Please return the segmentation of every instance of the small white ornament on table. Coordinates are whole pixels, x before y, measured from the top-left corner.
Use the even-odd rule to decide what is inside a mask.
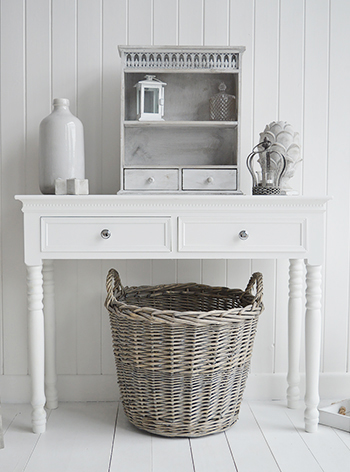
[[[295,132],[292,126],[288,123],[284,121],[274,121],[267,125],[262,133],[260,133],[260,142],[264,141],[265,138],[271,142],[270,152],[276,151],[281,153],[286,159],[286,169],[281,178],[280,189],[281,187],[281,193],[288,195],[298,195],[297,191],[291,188],[288,182],[294,175],[297,164],[301,162],[300,151],[300,138],[299,133]]]
[[[89,188],[88,179],[67,179],[67,180],[59,178],[55,180],[55,194],[58,195],[89,195]]]
[[[68,179],[67,182],[67,194],[72,195],[85,195],[89,194],[89,190],[88,181],[87,179]]]
[[[66,195],[67,193],[67,180],[59,178],[55,179],[55,194],[58,195]]]

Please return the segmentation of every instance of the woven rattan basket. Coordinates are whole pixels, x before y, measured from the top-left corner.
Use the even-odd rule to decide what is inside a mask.
[[[123,287],[117,272],[112,268],[106,277],[107,296],[105,305],[109,312],[117,374],[124,410],[130,422],[141,429],[160,435],[192,437],[206,435],[226,430],[237,421],[241,402],[249,369],[255,335],[259,316],[263,309],[262,298],[263,283],[261,273],[253,274],[245,290],[214,287],[194,283],[131,287]]]

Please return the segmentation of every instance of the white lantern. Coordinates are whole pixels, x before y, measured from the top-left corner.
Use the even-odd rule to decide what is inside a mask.
[[[146,75],[144,80],[139,81],[135,86],[137,93],[137,119],[140,121],[162,121],[164,113],[164,87],[167,84],[157,79],[154,75]]]

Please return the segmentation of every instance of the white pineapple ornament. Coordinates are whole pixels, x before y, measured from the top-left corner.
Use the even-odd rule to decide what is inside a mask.
[[[295,132],[292,126],[288,123],[284,121],[274,121],[267,125],[262,133],[260,133],[260,142],[263,142],[265,138],[271,142],[270,152],[275,151],[282,153],[286,160],[286,169],[282,175],[280,183],[281,193],[289,195],[296,195],[298,192],[289,186],[288,182],[294,175],[296,166],[302,160],[300,156],[300,140],[299,133]]]

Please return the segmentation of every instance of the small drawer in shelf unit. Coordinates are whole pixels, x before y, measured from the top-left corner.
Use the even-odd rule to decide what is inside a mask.
[[[182,169],[182,189],[186,191],[197,191],[195,190],[204,191],[237,191],[237,169],[222,169],[209,168],[205,169]]]
[[[126,169],[124,171],[124,187],[126,191],[135,190],[147,190],[149,191],[170,190],[174,191],[179,190],[179,171],[176,169],[159,169],[154,168],[148,169]]]

